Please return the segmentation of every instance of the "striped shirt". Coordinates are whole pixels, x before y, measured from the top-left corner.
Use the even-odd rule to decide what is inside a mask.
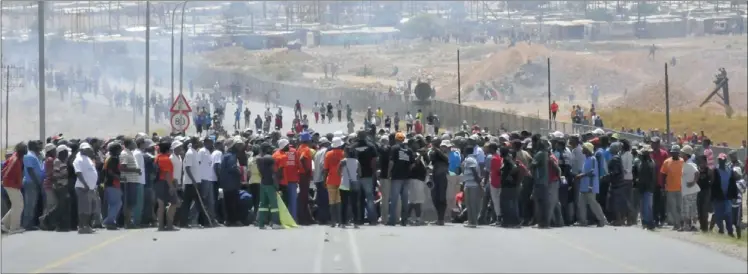
[[[127,172],[123,169],[133,169],[140,168],[131,150],[125,149],[120,153],[120,164],[122,168],[121,177],[121,182],[126,183],[139,183],[140,179],[140,175],[136,172]]]
[[[68,166],[66,162],[59,159],[55,159],[53,163],[52,182],[54,184],[56,184],[62,186],[66,186],[68,183]]]

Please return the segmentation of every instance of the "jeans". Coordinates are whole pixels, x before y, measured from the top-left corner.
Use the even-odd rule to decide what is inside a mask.
[[[23,194],[24,208],[22,216],[22,221],[21,223],[23,228],[28,229],[32,228],[35,224],[36,207],[40,193],[40,187],[37,183],[31,182],[25,182],[23,185]]]
[[[116,225],[116,221],[122,206],[122,192],[119,188],[113,187],[106,187],[105,192],[105,196],[107,208],[107,213],[106,217],[103,222],[106,226],[112,226]]]
[[[216,207],[216,199],[214,191],[214,186],[217,182],[214,181],[202,180],[199,186],[199,191],[203,201],[206,211],[209,216],[205,216],[209,218],[211,222],[215,222],[217,214]]]
[[[502,225],[507,226],[515,226],[520,224],[519,211],[519,189],[515,187],[502,187],[499,197],[501,214],[502,216]]]
[[[641,206],[641,222],[643,226],[650,228],[654,228],[655,226],[653,218],[653,192],[644,192],[640,194]]]
[[[545,227],[550,226],[550,221],[551,217],[550,212],[549,188],[549,184],[538,183],[533,185],[533,194],[535,217],[536,223],[541,227]]]
[[[391,182],[389,209],[388,224],[394,225],[396,222],[396,214],[394,214],[398,204],[398,199],[399,197],[401,208],[401,218],[404,223],[407,219],[408,191],[408,187],[409,179],[392,179]]]
[[[132,219],[133,223],[138,224],[142,223],[143,217],[143,203],[144,199],[145,185],[140,183],[136,184],[130,184],[130,188],[126,191],[130,191],[135,199],[135,203],[132,205]]]
[[[733,210],[731,200],[724,200],[722,201],[712,201],[714,213],[714,217],[720,233],[724,233],[725,227],[726,226],[728,233],[733,234],[732,211]]]
[[[144,200],[143,205],[142,218],[143,224],[148,225],[152,224],[152,223],[156,222],[155,213],[156,199],[154,190],[152,184],[146,184],[143,189],[144,189]]]
[[[288,182],[287,189],[288,194],[287,192],[288,197],[287,198],[288,202],[287,207],[289,212],[295,221],[298,222],[297,214],[298,206],[298,183],[296,182]]]
[[[374,194],[373,196],[374,185],[373,178],[369,177],[370,178],[362,178],[359,180],[360,184],[359,184],[362,189],[366,202],[366,214],[371,224],[376,223],[377,217],[377,213],[374,206]]]
[[[315,182],[315,200],[317,207],[316,214],[315,218],[317,222],[321,224],[325,224],[330,221],[329,204],[329,199],[327,190],[325,186],[324,182]]]

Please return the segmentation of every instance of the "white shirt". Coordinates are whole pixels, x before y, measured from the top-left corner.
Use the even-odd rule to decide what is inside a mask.
[[[633,156],[630,151],[625,151],[621,156],[622,163],[623,169],[623,179],[626,180],[633,180]]]
[[[214,150],[211,154],[211,159],[212,163],[211,168],[211,173],[215,178],[214,182],[215,181],[217,181],[217,174],[215,174],[215,169],[213,169],[213,165],[222,163],[221,162],[222,157],[223,153],[222,152],[218,150]]]
[[[176,184],[178,184],[182,182],[183,167],[182,159],[177,155],[173,153],[170,155],[170,159],[172,163],[174,170],[173,174],[173,178]]]
[[[143,151],[139,150],[141,149],[135,149],[137,150],[133,151],[133,155],[137,164],[138,167],[145,167],[144,160]],[[141,172],[139,177],[139,181],[138,183],[145,185],[146,181],[146,172]]]
[[[192,184],[194,183],[188,175],[187,176],[186,169],[187,167],[191,167],[191,171],[194,178],[198,183],[202,180],[199,166],[200,166],[199,158],[197,153],[194,148],[190,147],[186,153],[183,160],[183,166],[185,170],[183,181],[184,184]]]
[[[316,182],[323,182],[323,177],[324,157],[328,149],[324,148],[319,148],[321,149],[317,151],[313,157],[313,181]]]
[[[201,175],[201,180],[213,181],[217,181],[217,177],[212,167],[213,165],[213,160],[211,156],[211,152],[204,147],[198,150],[199,172]]]
[[[697,183],[690,187],[687,186],[687,183],[693,182],[697,179],[697,175],[699,172],[696,164],[687,162],[683,166],[682,173],[683,171],[682,178],[682,195],[689,195],[696,194],[701,190]]]
[[[98,177],[98,173],[95,168],[93,161],[88,157],[79,152],[73,162],[73,167],[76,174],[80,172],[82,176],[85,180],[90,190],[95,190]],[[75,188],[85,188],[82,181],[80,179],[76,179]]]

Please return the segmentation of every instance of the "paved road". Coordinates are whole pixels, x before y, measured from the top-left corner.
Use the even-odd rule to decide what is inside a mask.
[[[313,226],[278,231],[257,229],[253,227],[186,230],[173,233],[157,232],[153,229],[122,231],[100,231],[92,235],[79,235],[75,233],[33,232],[4,237],[2,244],[2,273],[109,273],[113,272],[148,273],[245,273],[249,272],[282,273],[461,273],[515,272],[532,273],[552,272],[561,273],[669,273],[682,272],[705,273],[747,273],[746,262],[688,243],[664,237],[635,228],[569,228],[542,230],[528,228],[515,230],[487,227],[468,229],[458,225],[450,225],[443,227],[364,227],[357,230]]]
[[[332,123],[323,123],[315,124],[312,110],[308,109],[304,109],[302,114],[307,114],[310,121],[310,128],[322,134],[331,133],[338,131],[342,131],[347,134],[347,126],[345,122],[338,122],[336,117]],[[265,111],[265,104],[261,102],[249,101],[244,101],[244,107],[248,108],[251,112],[250,128],[254,130],[254,120],[258,114],[262,117]],[[233,128],[234,120],[234,113],[238,106],[233,102],[229,102],[226,107],[224,122],[224,128],[229,129]],[[284,127],[281,132],[285,135],[286,132],[290,130],[294,116],[293,108],[281,106],[283,115],[283,125]],[[243,108],[242,110],[240,125],[243,130],[244,128],[244,119]],[[271,111],[273,114],[277,113],[278,108],[271,104]],[[302,102],[302,106],[314,104],[312,102]],[[191,133],[195,133],[194,126],[187,132]]]

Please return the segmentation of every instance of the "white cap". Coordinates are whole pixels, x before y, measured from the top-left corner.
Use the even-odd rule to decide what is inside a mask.
[[[56,150],[58,153],[64,150],[70,151],[71,150],[68,146],[64,145],[60,145],[58,146],[57,146]]]
[[[287,139],[280,139],[278,142],[278,147],[279,149],[283,149],[288,146],[289,142]]]
[[[330,142],[326,137],[322,137],[319,139],[319,143],[321,144],[325,143],[329,143]]]
[[[334,138],[336,137],[338,138],[342,138],[344,135],[342,131],[335,131],[333,134]]]
[[[452,144],[450,140],[442,140],[440,146],[451,147],[452,147]]]
[[[80,151],[81,150],[86,149],[92,149],[92,147],[89,143],[85,142],[83,143],[79,146]]]
[[[605,131],[603,129],[599,128],[598,128],[594,130],[593,131],[592,133],[596,135],[604,135],[605,133]]]
[[[178,141],[173,141],[171,144],[171,149],[174,149],[183,145],[183,143],[182,142],[177,140]]]
[[[339,137],[334,137],[332,141],[332,145],[331,146],[335,148],[340,147],[343,145],[343,140]]]
[[[44,150],[45,154],[53,150],[55,150],[56,146],[55,145],[51,143],[47,143],[44,148]]]
[[[564,136],[564,134],[563,133],[559,131],[556,131],[552,133],[552,136],[555,138],[563,138]]]

